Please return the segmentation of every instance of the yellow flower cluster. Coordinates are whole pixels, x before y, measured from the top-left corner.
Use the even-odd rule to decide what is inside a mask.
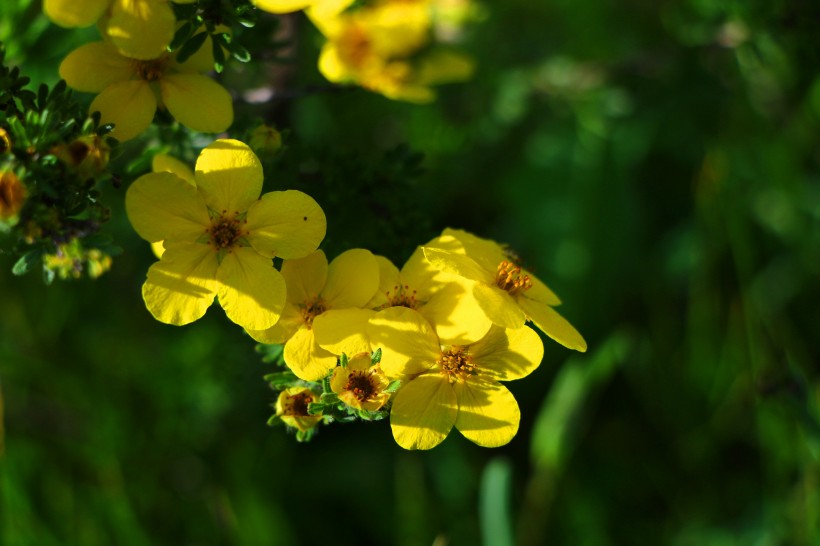
[[[203,74],[214,67],[210,36],[196,53],[183,63],[177,62],[175,54],[168,53],[166,49],[173,38],[176,20],[167,0],[45,0],[44,11],[56,23],[65,26],[88,26],[98,20],[104,40],[83,45],[69,54],[60,66],[60,76],[75,90],[98,94],[88,110],[101,112],[101,124],[112,123],[116,126],[110,135],[122,141],[132,139],[149,127],[157,109],[166,109],[180,123],[193,130],[214,133],[226,131],[233,121],[233,108],[231,96],[224,88]],[[190,3],[195,0],[187,0],[179,3]]]
[[[492,447],[507,444],[517,432],[521,413],[513,396],[500,382],[525,377],[540,364],[543,354],[542,338],[524,323],[531,321],[547,335],[570,349],[586,351],[585,339],[554,309],[561,301],[504,246],[460,230],[446,229],[440,236],[417,248],[402,268],[365,249],[348,249],[329,262],[318,246],[326,233],[325,213],[313,199],[299,191],[273,191],[260,196],[263,176],[261,163],[247,145],[235,140],[217,140],[202,151],[193,170],[172,157],[156,155],[152,172],[133,182],[126,195],[126,212],[137,233],[155,246],[159,259],[149,270],[142,294],[149,311],[162,322],[181,326],[201,318],[216,298],[228,316],[262,344],[283,344],[284,363],[300,381],[279,393],[275,416],[303,434],[322,421],[320,396],[303,382],[324,382],[325,393],[364,417],[389,405],[391,428],[398,444],[408,449],[430,449],[444,440],[453,426],[477,445]],[[273,257],[283,258],[281,272],[273,266]]]
[[[473,63],[468,57],[441,46],[440,29],[453,20],[452,2],[444,0],[379,0],[363,3],[352,0],[254,0],[258,8],[275,13],[284,13],[304,9],[309,17],[326,39],[319,60],[319,69],[328,80],[335,83],[353,83],[392,99],[421,103],[430,102],[435,98],[434,85],[467,80],[473,72]]]

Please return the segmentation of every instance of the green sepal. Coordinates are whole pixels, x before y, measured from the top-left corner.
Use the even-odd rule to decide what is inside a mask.
[[[382,357],[382,350],[381,348],[377,348],[371,355],[371,365],[375,365],[379,363]]]
[[[383,392],[389,393],[391,394],[397,391],[401,386],[401,380],[394,380],[389,384],[387,388],[385,388]]]
[[[211,237],[207,233],[202,235],[195,241],[198,243],[207,244],[211,241]]]
[[[264,375],[264,380],[269,383],[269,386],[273,389],[277,390],[294,384],[298,379],[292,372],[288,371],[276,372]]]
[[[278,416],[274,414],[267,421],[267,425],[270,426],[276,426],[282,424],[282,422]]]
[[[328,394],[326,393],[331,393],[333,392],[330,384],[330,374],[322,379],[322,383],[323,393]]]
[[[347,368],[348,364],[349,364],[349,360],[346,354],[342,353],[339,358],[339,365],[343,368]]]
[[[325,409],[326,405],[320,402],[316,403],[309,403],[307,410],[309,415],[321,415]]]

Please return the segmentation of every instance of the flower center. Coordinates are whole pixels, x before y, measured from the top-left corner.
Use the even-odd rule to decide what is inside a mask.
[[[528,290],[532,287],[532,282],[527,274],[522,274],[522,269],[513,262],[504,259],[497,267],[496,284],[498,287],[506,291],[512,295]]]
[[[295,395],[286,397],[282,404],[283,415],[302,417],[309,416],[308,409],[308,405],[313,401],[313,397],[307,392],[303,392]]]
[[[476,367],[472,360],[472,358],[467,352],[466,347],[458,346],[452,346],[446,351],[442,351],[441,356],[437,362],[441,369],[441,374],[449,379],[450,383],[457,382],[462,383],[470,376],[476,373]]]
[[[360,68],[365,62],[371,51],[371,44],[370,39],[365,30],[359,24],[352,24],[347,27],[346,31],[341,37],[338,46],[340,55],[347,63],[355,68]]]
[[[213,220],[211,226],[206,231],[210,239],[210,243],[214,246],[217,251],[225,249],[229,250],[238,243],[240,238],[249,234],[248,230],[243,232],[241,228],[243,223],[247,223],[247,219],[243,221],[238,218],[239,213],[234,213],[232,217],[227,215],[227,211],[223,211],[221,215]]]
[[[410,291],[409,285],[398,285],[393,287],[393,291],[389,291],[385,293],[388,303],[385,307],[406,307],[411,309],[415,309],[418,307],[419,303],[416,297],[416,290]]]
[[[168,60],[168,56],[164,56],[157,59],[149,60],[135,61],[135,67],[138,77],[146,81],[152,82],[161,78],[166,68]]]
[[[308,328],[312,328],[314,318],[327,310],[326,303],[319,297],[316,298],[305,302],[302,306],[302,319]]]
[[[362,402],[369,401],[377,391],[377,386],[372,379],[373,371],[354,371],[349,375],[345,390],[352,392],[355,398]]]

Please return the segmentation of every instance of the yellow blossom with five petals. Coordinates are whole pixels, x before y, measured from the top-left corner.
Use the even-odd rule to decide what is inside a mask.
[[[518,258],[507,249],[494,241],[481,238],[461,230],[446,229],[436,241],[424,247],[424,256],[436,269],[461,276],[474,281],[473,294],[482,309],[493,323],[504,328],[517,328],[523,326],[527,320],[531,321],[548,336],[565,347],[583,352],[587,350],[587,344],[579,332],[553,308],[561,303],[560,299],[542,282],[531,273],[517,264]]]
[[[519,406],[510,391],[499,382],[522,378],[538,367],[543,356],[543,345],[539,336],[530,328],[505,329],[495,326],[481,339],[469,345],[443,345],[429,323],[415,311],[398,307],[385,310],[371,319],[368,330],[373,346],[382,348],[381,367],[389,377],[403,377],[403,382],[392,403],[390,415],[391,428],[396,442],[405,449],[430,449],[443,442],[454,425],[468,440],[485,447],[497,447],[508,443],[517,432],[520,419]]]
[[[312,415],[308,413],[308,408],[309,404],[318,402],[319,398],[313,391],[305,387],[292,387],[282,391],[279,395],[275,405],[276,415],[283,423],[300,431],[305,432],[313,428],[320,422],[322,418],[321,414]]]
[[[314,251],[325,235],[326,221],[323,211],[310,196],[295,190],[269,192],[260,197],[263,179],[262,165],[247,145],[235,140],[217,140],[202,151],[196,163],[193,185],[171,172],[151,173],[142,176],[129,187],[126,197],[126,212],[136,232],[148,242],[164,241],[165,253],[149,270],[142,292],[147,307],[157,320],[170,324],[183,325],[199,319],[213,302],[215,295],[231,320],[248,329],[268,329],[278,320],[285,300],[285,283],[281,274],[273,267],[272,258],[276,256],[288,259],[300,258]]]
[[[336,355],[341,353],[354,354],[371,350],[365,331],[369,319],[375,312],[364,308],[378,288],[379,272],[377,261],[370,251],[363,249],[351,249],[342,253],[329,263],[321,249],[301,259],[284,261],[281,271],[287,286],[287,300],[279,322],[267,329],[246,329],[257,342],[271,344],[284,343],[283,355],[286,364],[301,380],[314,381],[324,378],[336,364]]]
[[[78,91],[98,93],[89,108],[89,112],[100,111],[102,123],[114,123],[115,127],[111,135],[122,141],[133,138],[150,126],[157,108],[165,108],[183,125],[197,131],[215,133],[225,131],[233,123],[233,108],[231,96],[222,86],[202,74],[212,68],[212,58],[205,44],[198,53],[183,63],[177,63],[174,54],[163,54],[149,60],[140,60],[122,55],[112,44],[100,41],[83,45],[69,54],[60,65],[59,73],[69,86]]]
[[[379,364],[373,364],[370,352],[364,352],[353,356],[347,361],[347,365],[334,368],[330,381],[331,390],[338,395],[339,399],[347,405],[360,410],[377,411],[388,401],[391,393],[385,392],[390,383]]]

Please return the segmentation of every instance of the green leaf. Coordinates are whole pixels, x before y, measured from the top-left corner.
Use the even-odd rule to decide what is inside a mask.
[[[510,500],[512,469],[510,462],[504,458],[495,458],[488,463],[482,474],[479,495],[479,519],[481,526],[482,544],[489,546],[514,546],[515,542],[512,524],[510,516]]]
[[[180,47],[177,54],[176,61],[182,63],[189,59],[193,54],[197,52],[204,43],[208,36],[207,32],[203,31],[193,36]]]
[[[28,252],[19,258],[12,268],[13,275],[17,276],[21,276],[32,270],[35,266],[41,262],[43,251],[40,249],[36,249]]]

